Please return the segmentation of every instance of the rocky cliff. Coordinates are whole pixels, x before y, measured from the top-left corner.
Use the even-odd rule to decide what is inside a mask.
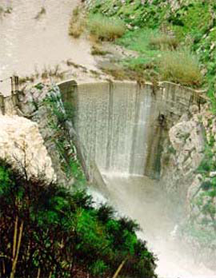
[[[214,253],[216,242],[215,231],[216,233],[216,142],[216,120],[214,114],[210,112],[210,109],[207,104],[200,109],[196,106],[191,107],[189,113],[184,114],[178,122],[169,131],[169,140],[166,144],[162,160],[162,165],[161,184],[171,199],[179,209],[179,213],[181,212],[187,216],[187,221],[181,224],[182,231],[186,235],[187,239],[199,248],[205,248],[210,255],[208,258],[208,264],[213,267],[215,258]],[[178,214],[179,220],[180,222],[182,217]],[[207,257],[205,252],[205,259]]]

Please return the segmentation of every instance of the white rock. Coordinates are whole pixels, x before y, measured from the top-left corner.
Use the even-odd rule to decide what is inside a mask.
[[[42,137],[39,131],[37,124],[25,118],[17,116],[0,116],[0,158],[4,159],[8,162],[12,164],[13,167],[22,171],[24,167],[25,168],[29,177],[39,177],[48,182],[54,181],[56,178],[52,164],[51,158],[49,156],[47,151]]]
[[[216,176],[216,171],[213,171],[209,173],[209,177],[211,177],[211,178]]]
[[[216,123],[214,121],[212,129],[212,133],[216,133]]]

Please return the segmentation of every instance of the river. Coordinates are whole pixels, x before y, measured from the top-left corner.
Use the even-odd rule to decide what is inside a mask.
[[[7,78],[15,74],[22,76],[30,75],[37,71],[42,72],[45,68],[54,67],[60,63],[69,59],[78,64],[91,68],[95,64],[94,59],[90,54],[90,45],[88,41],[84,39],[73,39],[68,36],[68,29],[70,17],[73,9],[79,2],[79,0],[0,0],[0,80],[7,79],[0,84],[0,92],[7,94],[10,92],[10,82]],[[2,10],[11,12],[5,13]]]

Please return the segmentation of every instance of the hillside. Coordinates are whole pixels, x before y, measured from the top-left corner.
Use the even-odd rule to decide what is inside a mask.
[[[214,110],[216,105],[215,100],[214,91],[216,64],[216,46],[215,42],[216,38],[216,4],[212,1],[201,1],[197,0],[189,1],[163,1],[159,0],[151,1],[139,1],[141,0],[128,1],[113,0],[102,1],[89,1],[88,6],[89,12],[88,19],[90,31],[94,36],[96,32],[100,33],[100,30],[96,31],[92,29],[91,25],[96,24],[97,16],[100,15],[107,17],[113,21],[120,20],[125,24],[125,30],[123,35],[121,34],[115,43],[128,49],[136,51],[137,55],[121,61],[122,69],[126,71],[125,75],[131,71],[136,72],[138,77],[147,80],[168,80],[179,83],[183,85],[201,88],[207,91],[207,94],[211,99]],[[99,35],[99,39],[103,41],[107,39]]]

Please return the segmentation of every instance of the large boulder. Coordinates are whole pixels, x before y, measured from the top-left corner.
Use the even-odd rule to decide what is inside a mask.
[[[25,177],[28,178],[33,177],[42,179],[48,183],[55,180],[55,175],[51,160],[45,147],[43,139],[39,131],[37,124],[25,118],[17,116],[0,116],[0,158],[12,164],[12,166],[27,176]]]

